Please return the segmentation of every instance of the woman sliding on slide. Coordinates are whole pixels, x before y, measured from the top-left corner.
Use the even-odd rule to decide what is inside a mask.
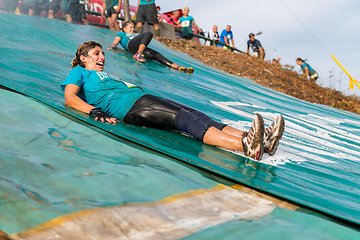
[[[194,68],[188,67],[179,66],[168,59],[158,52],[152,49],[147,47],[153,38],[153,34],[151,32],[147,32],[137,35],[134,32],[134,25],[131,21],[123,22],[122,28],[118,35],[115,38],[111,46],[111,50],[115,50],[119,43],[124,49],[128,51],[132,54],[134,54],[133,58],[140,62],[146,62],[145,58],[157,61],[164,65],[183,72],[190,74],[194,73]]]
[[[194,138],[206,144],[231,150],[243,151],[246,156],[259,160],[262,158],[264,152],[273,155],[276,151],[280,140],[283,134],[285,126],[284,118],[280,115],[269,127],[265,129],[263,119],[260,114],[256,114],[249,132],[243,132],[230,126],[215,121],[203,113],[179,103],[173,101],[153,94],[149,94],[144,90],[137,86],[124,81],[116,76],[103,72],[105,63],[105,56],[101,45],[93,41],[83,43],[76,52],[76,56],[72,61],[72,69],[69,75],[61,86],[64,91],[65,97],[65,105],[90,115],[100,121],[116,124],[118,120],[134,125],[161,129],[172,131],[176,130],[181,132],[185,132]]]

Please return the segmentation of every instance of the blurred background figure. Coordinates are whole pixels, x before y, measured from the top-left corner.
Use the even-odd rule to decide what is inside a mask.
[[[218,29],[217,25],[214,25],[212,30],[208,33],[208,38],[212,39],[213,40],[220,41],[218,30]],[[208,46],[213,45],[215,46],[216,44],[212,41],[206,41],[206,45]]]
[[[249,49],[251,48],[253,52],[253,56],[256,57],[260,57],[261,60],[264,60],[265,56],[265,52],[262,46],[260,41],[256,39],[255,40],[255,35],[254,33],[250,33],[249,35],[249,39],[247,43],[247,52],[249,55]]]
[[[160,6],[158,5],[156,5],[157,17],[158,22],[163,21],[163,19],[162,19],[159,11],[161,10]]]
[[[102,15],[100,16],[105,17],[105,13],[106,13],[106,17],[108,21],[110,31],[111,30],[116,31],[120,31],[120,28],[118,24],[117,23],[117,18],[121,9],[121,6],[122,0],[104,0],[102,7],[103,7]]]
[[[308,76],[310,80],[314,80],[316,81],[318,77],[319,77],[317,72],[307,63],[303,59],[299,58],[297,58],[296,61],[296,63],[300,66],[302,71],[303,71],[303,75],[307,78]]]
[[[172,12],[172,15],[167,22],[168,23],[174,25],[175,29],[176,30],[176,29],[180,29],[181,27],[181,25],[180,24],[176,24],[179,22],[180,12],[177,10]],[[175,30],[175,38],[178,39],[182,39],[182,34],[180,32],[176,31]]]
[[[6,12],[7,13],[15,13],[17,7],[19,3],[19,1],[17,0],[3,0],[4,9]]]
[[[156,6],[155,4],[155,0],[138,0],[138,3],[136,11],[136,32],[138,33],[142,33],[143,31],[143,26],[146,22],[150,25],[154,25],[155,36],[159,37],[160,35],[160,28],[158,23]]]
[[[54,15],[60,10],[60,14],[65,16],[67,22],[72,23],[72,21],[71,17],[69,13],[69,5],[68,0],[52,0],[49,5],[48,18],[53,19],[54,19]]]
[[[196,27],[200,34],[202,31],[195,22],[194,18],[193,17],[188,15],[189,13],[189,9],[190,8],[186,7],[183,9],[183,13],[184,15],[179,19],[179,23],[178,21],[177,24],[181,23],[182,29],[182,35],[184,39],[188,40],[192,40],[193,37],[192,24]]]
[[[229,25],[227,25],[226,29],[223,30],[220,36],[220,42],[225,44],[228,45],[226,46],[225,46],[218,44],[219,47],[223,47],[224,49],[228,49],[228,46],[231,46],[235,47],[234,42],[233,34],[231,30],[231,26]],[[231,45],[230,43],[231,40]]]
[[[73,22],[81,22],[85,25],[89,25],[89,23],[86,18],[86,13],[85,4],[87,4],[87,8],[90,9],[91,7],[90,0],[70,0],[69,3],[69,13]]]
[[[49,7],[45,0],[23,0],[21,4],[21,13],[26,15],[33,16],[37,16],[46,17],[49,9]]]

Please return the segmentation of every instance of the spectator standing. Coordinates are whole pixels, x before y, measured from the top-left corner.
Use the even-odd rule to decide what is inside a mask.
[[[308,64],[302,59],[301,58],[297,58],[296,61],[296,63],[300,66],[302,71],[303,71],[303,75],[310,78],[311,79],[316,81],[318,77],[319,77],[317,72]]]
[[[199,32],[203,32],[202,31],[195,22],[194,18],[188,15],[189,13],[189,8],[187,7],[186,6],[183,10],[183,14],[184,14],[179,20],[177,23],[177,24],[181,23],[182,29],[182,34],[183,38],[187,40],[191,40],[193,38],[192,23],[197,28]]]
[[[281,58],[279,57],[278,56],[277,61],[278,65],[281,65],[280,60],[281,62]]]
[[[17,0],[3,0],[4,10],[5,8],[6,13],[15,13],[17,7],[19,3],[19,1]]]
[[[30,16],[37,16],[46,17],[48,10],[48,4],[44,1],[46,0],[23,0],[21,4],[21,12],[22,14],[26,14]]]
[[[69,5],[67,0],[51,0],[49,6],[48,18],[53,19],[54,19],[54,15],[60,10],[61,10],[61,14],[65,16],[67,21],[67,22],[72,23],[72,21],[71,17],[69,13]]]
[[[209,32],[208,37],[209,38],[213,40],[220,41],[218,30],[218,29],[217,25],[214,25],[212,30]],[[217,45],[212,41],[206,41],[206,45],[208,46],[213,45]]]
[[[86,16],[85,1],[87,2],[87,6],[89,10],[91,6],[90,4],[90,0],[69,0],[69,13],[73,22],[81,22],[85,25],[89,25],[89,23],[86,19]]]
[[[138,33],[142,33],[143,31],[143,26],[146,21],[149,25],[154,25],[155,36],[159,37],[160,35],[160,28],[158,23],[156,7],[155,2],[155,0],[138,0],[138,3],[136,11],[136,32]]]
[[[102,17],[105,17],[105,10],[106,12],[106,17],[108,21],[110,31],[111,30],[116,31],[120,31],[119,25],[117,23],[117,18],[119,13],[121,9],[121,6],[122,0],[104,0],[103,4],[103,8]]]
[[[235,47],[234,42],[233,34],[231,30],[231,26],[229,25],[227,25],[226,29],[223,30],[220,36],[220,42],[227,45],[227,46],[232,46]],[[220,44],[217,45],[219,46],[227,49],[227,47]],[[230,41],[231,41],[231,45],[230,45]]]
[[[158,5],[156,5],[157,17],[158,22],[164,21],[162,20],[164,19],[162,19],[159,11],[161,10],[160,6]]]
[[[174,25],[175,29],[175,30],[178,29],[182,26],[180,24],[176,24],[179,22],[179,18],[180,14],[178,10],[172,12],[172,15],[167,22],[170,24]],[[176,31],[175,31],[175,35],[176,39],[180,39],[182,38],[182,34],[180,32]]]
[[[253,56],[256,57],[260,57],[261,60],[264,60],[265,56],[265,52],[262,46],[260,41],[256,39],[255,38],[255,34],[251,33],[249,35],[249,39],[247,43],[247,52],[249,55],[249,49],[251,48],[253,51]]]

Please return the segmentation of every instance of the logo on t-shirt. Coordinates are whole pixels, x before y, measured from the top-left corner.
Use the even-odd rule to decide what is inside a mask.
[[[188,20],[182,22],[182,27],[189,27],[190,25],[190,21]]]
[[[98,72],[100,71],[96,72],[100,79],[101,80],[106,79],[104,78],[109,78],[115,80],[120,81],[122,80],[118,77],[113,75],[111,75],[105,72]]]

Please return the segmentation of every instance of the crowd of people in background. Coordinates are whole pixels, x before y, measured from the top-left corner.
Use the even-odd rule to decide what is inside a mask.
[[[89,24],[86,18],[86,11],[91,9],[91,0],[21,0],[21,9],[17,9],[19,2],[18,0],[3,0],[4,8],[7,13],[20,13],[24,15],[47,17],[53,19],[58,12],[65,17],[66,21],[70,23],[77,22],[87,25]],[[160,12],[161,8],[155,4],[155,0],[138,0],[136,12],[132,19],[136,21],[135,31],[141,34],[143,31],[143,26],[146,22],[154,28],[155,36],[160,36],[160,27],[159,22],[163,22]],[[167,23],[175,26],[175,37],[178,39],[192,40],[194,37],[193,27],[197,30],[197,34],[205,36],[204,32],[196,23],[194,18],[189,15],[190,8],[186,7],[182,10],[182,17],[179,10],[173,11]],[[217,25],[214,25],[212,29],[208,33],[205,45],[210,46],[217,46],[226,49],[235,50],[234,37],[230,24],[219,34]],[[121,8],[122,0],[104,0],[102,8],[101,16],[107,19],[109,29],[120,32],[120,27],[117,21]],[[246,54],[250,54],[250,48],[252,51],[252,56],[264,60],[265,58],[265,51],[260,41],[256,39],[254,33],[250,33],[247,43],[247,49]],[[318,73],[307,63],[302,58],[297,58],[296,63],[300,66],[304,76],[310,79],[315,80],[319,77]],[[272,60],[272,64],[276,65],[280,65],[280,57]],[[292,69],[287,63],[283,67],[286,69]]]

